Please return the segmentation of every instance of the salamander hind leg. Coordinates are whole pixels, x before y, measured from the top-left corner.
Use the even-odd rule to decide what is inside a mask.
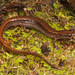
[[[19,23],[19,26],[23,28],[24,32],[28,33],[28,31],[27,31],[25,26],[21,23]]]

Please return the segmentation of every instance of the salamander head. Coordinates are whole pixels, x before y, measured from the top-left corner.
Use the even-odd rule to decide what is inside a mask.
[[[73,37],[71,38],[75,37],[75,30],[72,29],[68,31],[70,32],[66,35],[69,37]]]
[[[69,30],[63,30],[59,32],[58,40],[59,39],[70,39],[75,37],[75,30],[71,30],[73,29]]]

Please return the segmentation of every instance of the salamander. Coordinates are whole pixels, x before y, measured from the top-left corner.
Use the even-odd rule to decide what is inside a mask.
[[[32,28],[37,30],[41,32],[47,36],[54,39],[54,41],[58,40],[59,39],[70,39],[74,37],[75,35],[75,30],[63,30],[59,31],[55,30],[50,26],[43,20],[39,18],[35,17],[27,16],[21,16],[23,17],[19,16],[17,17],[15,17],[8,19],[1,24],[0,29],[0,42],[3,47],[8,51],[12,52],[13,53],[20,54],[29,55],[33,55],[38,57],[42,59],[53,68],[59,69],[59,68],[51,64],[43,57],[39,54],[35,52],[29,51],[17,50],[10,47],[4,42],[3,37],[3,32],[9,28],[9,27],[14,26],[18,26],[18,25],[22,27],[24,30],[25,32],[26,30],[26,28]]]

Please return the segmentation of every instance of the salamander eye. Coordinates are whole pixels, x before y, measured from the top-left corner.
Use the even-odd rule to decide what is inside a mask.
[[[74,32],[74,30],[72,29],[69,31]]]
[[[73,35],[70,33],[68,33],[67,36],[70,37]]]

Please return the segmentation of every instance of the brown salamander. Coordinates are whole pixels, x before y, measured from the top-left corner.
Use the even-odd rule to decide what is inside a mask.
[[[53,68],[59,69],[59,68],[51,64],[43,57],[39,54],[35,52],[29,51],[27,51],[17,50],[10,47],[4,42],[3,37],[3,31],[7,30],[9,27],[13,26],[17,26],[17,25],[21,26],[25,31],[27,29],[24,27],[31,28],[35,29],[41,32],[47,36],[54,39],[55,41],[59,39],[70,39],[74,37],[75,35],[75,30],[65,30],[57,31],[52,28],[43,20],[39,18],[28,16],[24,16],[22,17],[16,17],[8,19],[5,21],[4,21],[0,27],[0,42],[3,47],[8,51],[18,54],[31,55],[37,56],[38,57],[42,59]]]

